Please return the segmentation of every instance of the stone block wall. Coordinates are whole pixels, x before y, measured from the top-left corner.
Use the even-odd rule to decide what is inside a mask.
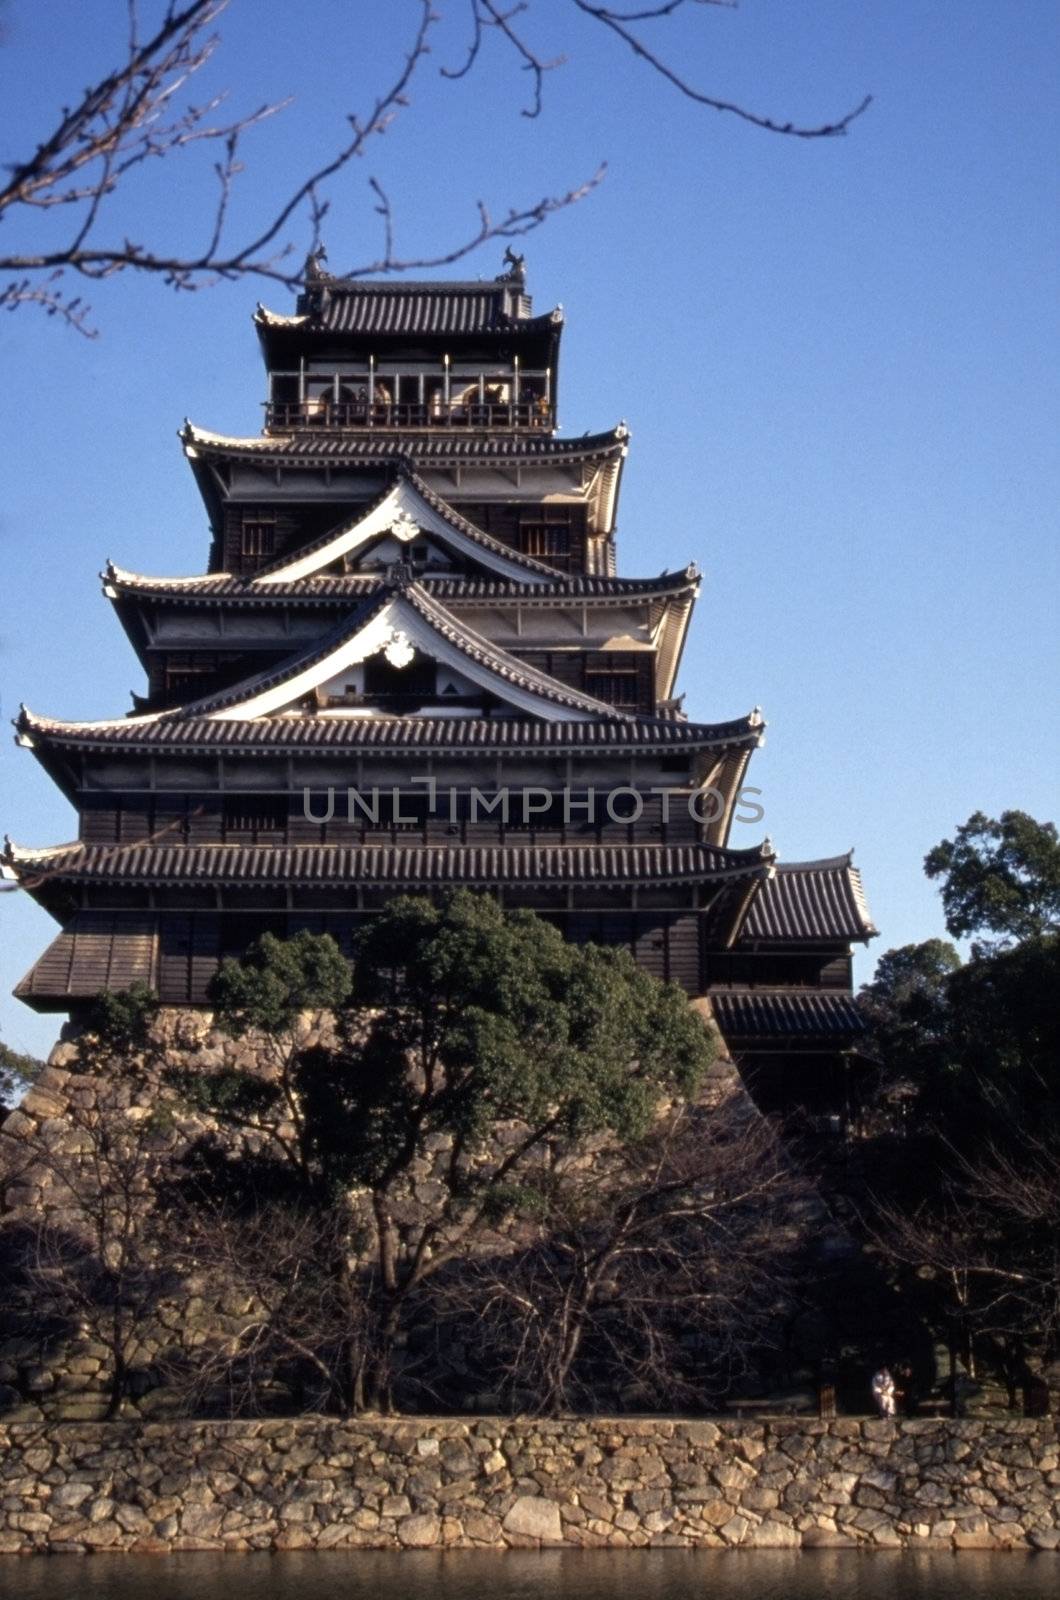
[[[1055,1421],[731,1421],[589,1418],[555,1421],[498,1418],[334,1421],[318,1417],[287,1421],[8,1425],[0,1430],[0,1552],[568,1546],[801,1547],[1060,1548],[1060,1435]]]
[[[70,1202],[73,1192],[92,1192],[93,1145],[84,1130],[100,1117],[142,1123],[152,1109],[167,1111],[165,1128],[149,1135],[159,1170],[173,1167],[190,1144],[214,1127],[209,1118],[182,1103],[165,1079],[169,1068],[205,1074],[230,1070],[269,1073],[267,1050],[252,1031],[233,1039],[216,1027],[210,1012],[165,1007],[155,1019],[150,1050],[139,1074],[119,1081],[86,1067],[81,1052],[86,1039],[72,1023],[18,1108],[0,1124],[0,1247],[4,1229],[41,1228],[80,1237],[86,1226],[85,1213]],[[0,1416],[9,1422],[93,1421],[107,1416],[111,1372],[107,1349],[91,1326],[55,1331],[35,1315],[33,1287],[0,1306]],[[170,1388],[167,1376],[202,1340],[234,1337],[255,1316],[252,1299],[216,1295],[211,1288],[188,1279],[138,1327],[129,1394],[122,1409],[146,1420],[188,1410],[185,1399]],[[392,1207],[404,1245],[414,1242],[441,1189],[452,1145],[446,1135],[432,1134]],[[736,1096],[751,1110],[733,1062],[721,1053],[709,1069],[698,1105],[709,1110]],[[476,1235],[475,1250],[501,1256],[534,1233],[519,1223],[506,1222]],[[306,1014],[300,1025],[300,1044],[308,1049],[330,1038],[333,1024],[326,1015]],[[520,1124],[500,1124],[482,1158],[495,1161],[523,1136]],[[493,1410],[501,1403],[491,1387],[483,1393],[448,1393],[448,1403],[470,1410]],[[575,1166],[597,1163],[607,1142],[597,1138],[567,1159]],[[76,1152],[87,1150],[87,1181],[81,1181]],[[32,1265],[34,1238],[20,1248]],[[368,1224],[368,1200],[362,1195],[357,1201]],[[293,1138],[294,1127],[285,1125],[280,1133]],[[292,1398],[285,1409],[296,1410],[299,1402]]]

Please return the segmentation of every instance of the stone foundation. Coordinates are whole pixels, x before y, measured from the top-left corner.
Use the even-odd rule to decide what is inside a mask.
[[[252,1031],[233,1039],[216,1027],[209,1012],[163,1007],[154,1021],[150,1048],[138,1075],[112,1079],[92,1061],[91,1038],[70,1023],[42,1072],[0,1130],[0,1229],[29,1227],[32,1238],[19,1249],[32,1262],[34,1230],[42,1227],[83,1237],[86,1215],[70,1202],[73,1191],[94,1198],[92,1146],[84,1131],[99,1117],[142,1122],[150,1110],[167,1109],[166,1129],[151,1134],[155,1170],[172,1169],[190,1144],[215,1127],[207,1116],[183,1104],[165,1080],[169,1068],[204,1074],[229,1070],[268,1073],[268,1050]],[[45,1326],[32,1285],[0,1304],[0,1417],[10,1423],[94,1422],[107,1416],[112,1368],[98,1326]],[[254,1300],[238,1291],[229,1297],[189,1278],[140,1322],[130,1360],[132,1382],[121,1414],[156,1420],[191,1410],[185,1396],[173,1390],[168,1372],[191,1360],[202,1342],[235,1337],[254,1316]],[[442,1189],[452,1144],[445,1135],[432,1135],[410,1171],[406,1186],[395,1191],[392,1208],[404,1246],[415,1240]],[[733,1061],[721,1053],[707,1071],[698,1106],[711,1110],[737,1096],[753,1115]],[[501,1404],[493,1384],[478,1380],[473,1384],[452,1383],[436,1403],[467,1411],[493,1411]],[[529,1235],[524,1223],[504,1221],[494,1230],[479,1229],[473,1249],[501,1257]],[[306,1014],[300,1022],[300,1044],[307,1049],[328,1040],[334,1026],[326,1014]],[[485,1159],[499,1159],[526,1131],[517,1124],[498,1124]],[[607,1151],[605,1139],[585,1141],[563,1164],[589,1168]],[[305,1403],[290,1392],[264,1410],[295,1412]],[[194,1408],[215,1416],[225,1403],[223,1396]],[[821,1229],[826,1223],[823,1213],[796,1225]],[[620,1408],[623,1398],[611,1393],[597,1403]],[[369,1205],[363,1194],[356,1203],[367,1226]],[[88,1148],[85,1174],[79,1168],[77,1152]],[[630,1409],[644,1409],[643,1393],[630,1400]],[[278,1130],[289,1139],[295,1131],[288,1123]]]
[[[552,1422],[498,1418],[332,1421],[317,1417],[292,1421],[11,1425],[0,1430],[0,1552],[471,1547],[809,1547],[1057,1550],[1060,1545],[1060,1441],[1056,1421],[723,1421],[591,1418]]]

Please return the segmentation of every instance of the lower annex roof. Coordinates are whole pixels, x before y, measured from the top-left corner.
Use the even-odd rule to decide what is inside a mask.
[[[851,854],[828,859],[779,865],[774,878],[753,901],[740,934],[741,944],[751,941],[832,940],[838,937],[866,942],[878,933],[872,921],[858,869],[853,866]]]
[[[787,991],[715,992],[710,995],[714,1016],[726,1040],[812,1041],[854,1037],[865,1032],[865,1023],[853,997],[844,993]]]

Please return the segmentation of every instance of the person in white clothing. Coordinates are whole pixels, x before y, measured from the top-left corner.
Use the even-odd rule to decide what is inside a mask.
[[[872,1395],[881,1417],[894,1417],[896,1413],[896,1391],[894,1379],[889,1369],[885,1365],[875,1373],[871,1382]]]

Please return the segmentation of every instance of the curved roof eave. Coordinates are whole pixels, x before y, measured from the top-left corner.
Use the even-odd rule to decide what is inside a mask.
[[[451,460],[465,465],[476,460],[600,460],[623,455],[630,434],[624,423],[602,432],[561,439],[545,434],[490,435],[444,429],[431,430],[334,432],[303,430],[265,436],[232,436],[199,427],[188,420],[178,432],[187,454],[193,461],[198,454],[257,460],[280,465],[349,460],[407,461],[419,455],[424,463]]]
[[[220,747],[255,747],[273,751],[300,747],[341,754],[351,748],[380,752],[408,748],[438,748],[475,755],[485,749],[504,749],[523,745],[555,751],[568,749],[604,755],[629,746],[662,752],[754,748],[762,733],[752,716],[717,724],[699,724],[666,718],[609,718],[599,722],[565,721],[543,722],[522,718],[412,718],[397,716],[366,719],[310,716],[234,719],[221,722],[207,718],[164,719],[160,714],[80,723],[46,718],[24,709],[17,722],[19,743],[37,752],[44,747],[83,749],[127,748],[151,750],[168,748],[214,750]]]

